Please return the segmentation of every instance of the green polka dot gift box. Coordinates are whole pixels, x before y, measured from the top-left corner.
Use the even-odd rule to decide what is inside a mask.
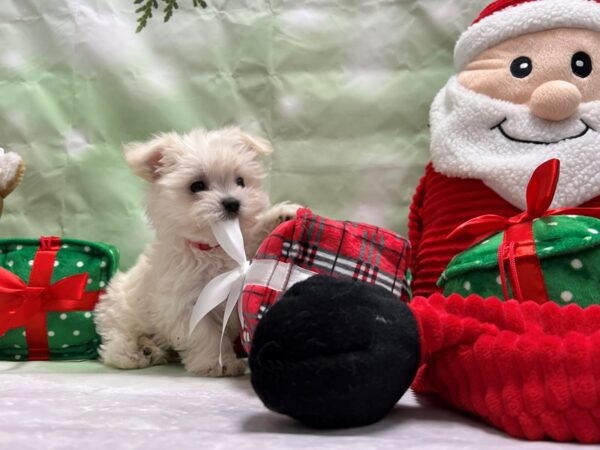
[[[594,304],[600,304],[600,208],[565,208],[549,210],[558,183],[559,171],[559,160],[550,160],[538,168],[533,174],[527,189],[527,210],[518,216],[508,218],[492,215],[478,217],[462,225],[449,236],[451,240],[455,234],[468,233],[478,244],[455,256],[437,282],[446,295],[457,293],[466,296],[474,294],[484,297],[494,297],[524,301],[534,301],[541,304],[552,301],[563,305],[573,303],[584,308]]]
[[[583,307],[600,303],[600,220],[590,217],[569,215],[541,218],[533,222],[534,243],[543,278],[540,280],[531,276],[519,283],[544,283],[548,299],[562,304],[575,303]],[[505,265],[504,281],[499,264],[499,248],[503,246],[504,233],[500,233],[486,240],[455,257],[442,275],[438,284],[443,287],[445,294],[458,293],[465,296],[475,293],[483,297],[515,298],[519,297],[513,286],[510,263]],[[525,296],[522,300],[537,300]]]
[[[83,360],[96,358],[100,339],[96,332],[93,319],[93,311],[99,296],[118,267],[118,252],[116,248],[108,244],[52,237],[44,237],[38,240],[28,239],[14,239],[0,240],[0,360]]]

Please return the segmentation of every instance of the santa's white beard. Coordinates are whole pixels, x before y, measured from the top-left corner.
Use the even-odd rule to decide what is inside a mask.
[[[578,206],[600,194],[600,133],[594,130],[600,131],[600,101],[592,102],[581,105],[579,112],[572,118],[562,122],[549,122],[533,116],[527,106],[494,99],[465,88],[458,83],[457,77],[453,77],[434,100],[431,111],[431,123],[432,141],[431,146],[432,162],[436,171],[451,177],[479,179],[507,201],[521,209],[526,207],[525,191],[532,173],[542,163],[552,158],[558,158],[561,162],[561,173],[558,187],[552,207]]]

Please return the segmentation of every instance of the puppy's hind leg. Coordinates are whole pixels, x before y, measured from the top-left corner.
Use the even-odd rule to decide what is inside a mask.
[[[138,369],[166,362],[163,350],[144,332],[147,327],[141,316],[143,312],[142,303],[134,301],[138,293],[131,281],[135,279],[129,275],[119,273],[113,279],[106,292],[101,298],[95,310],[95,322],[102,341],[99,351],[100,358],[104,364],[121,369]]]

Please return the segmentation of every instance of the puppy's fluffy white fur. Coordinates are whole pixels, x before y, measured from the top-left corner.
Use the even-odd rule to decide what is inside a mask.
[[[234,314],[229,322],[222,349],[223,366],[218,362],[223,308],[218,308],[201,321],[188,338],[188,323],[193,305],[206,284],[217,275],[235,267],[236,263],[219,247],[207,251],[198,249],[195,243],[217,246],[209,224],[232,214],[225,209],[223,199],[240,201],[238,215],[246,246],[247,256],[251,257],[264,238],[282,221],[294,216],[299,206],[284,202],[268,209],[269,201],[262,185],[264,173],[257,156],[272,153],[269,142],[251,136],[234,127],[213,131],[195,130],[185,135],[169,133],[159,135],[147,143],[133,143],[125,146],[125,157],[132,170],[148,182],[146,201],[147,214],[156,232],[156,240],[149,244],[133,268],[114,277],[96,308],[95,320],[102,339],[99,355],[105,364],[124,369],[133,369],[166,362],[169,350],[176,350],[188,371],[204,376],[236,376],[245,372],[245,365],[234,353],[232,339],[237,336],[239,324]],[[191,192],[199,187],[198,182],[203,182],[204,190]]]

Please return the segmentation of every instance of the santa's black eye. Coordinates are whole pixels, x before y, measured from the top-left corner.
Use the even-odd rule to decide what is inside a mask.
[[[525,56],[517,58],[512,62],[510,67],[511,73],[514,77],[519,78],[525,78],[531,74],[533,69],[533,64],[530,58]]]
[[[190,191],[193,193],[197,193],[206,190],[207,188],[206,184],[202,181],[199,181],[201,180],[193,182],[190,186]]]
[[[592,73],[593,67],[591,57],[587,53],[583,52],[578,52],[573,55],[571,63],[572,70],[575,75],[581,78],[586,78]]]
[[[243,178],[242,177],[238,177],[236,180],[236,183],[238,186],[245,187],[245,182]]]

